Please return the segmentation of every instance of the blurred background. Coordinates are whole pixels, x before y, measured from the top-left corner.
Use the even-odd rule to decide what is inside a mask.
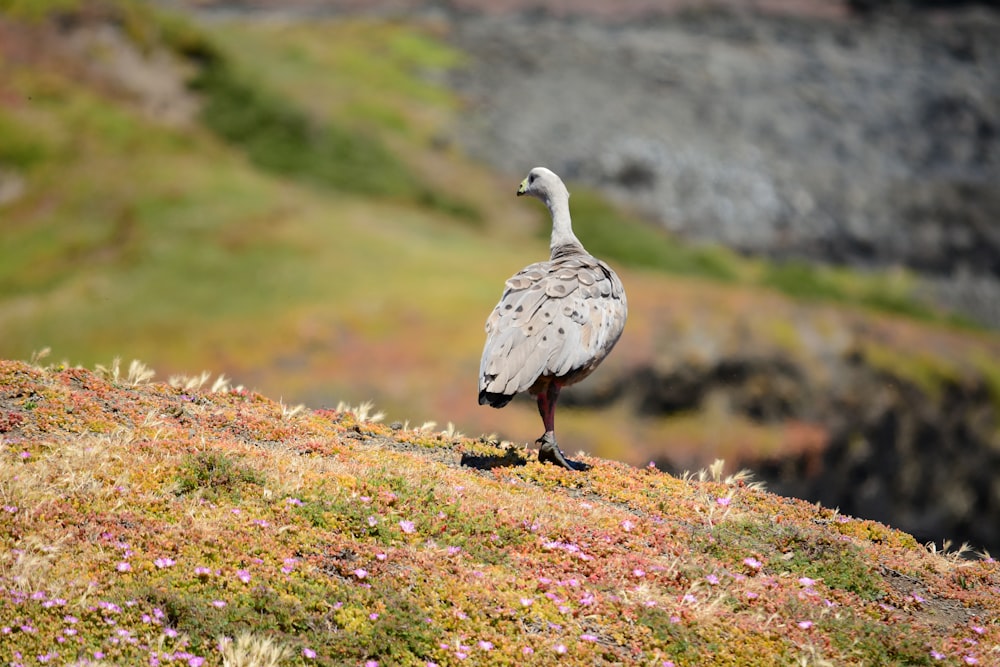
[[[748,467],[773,490],[888,523],[927,541],[955,540],[1000,553],[1000,3],[845,0],[383,0],[0,0],[0,358],[23,359],[48,346],[54,360],[89,366],[137,358],[167,377],[209,371],[278,399],[315,408],[372,401],[394,422],[453,424],[462,433],[532,442],[542,427],[530,399],[498,411],[476,405],[476,380],[485,320],[509,275],[548,254],[549,215],[538,202],[515,199],[515,187],[533,165],[547,165],[568,180],[576,232],[588,249],[617,268],[629,292],[630,318],[620,345],[597,373],[565,394],[558,417],[562,447],[679,473],[725,458],[727,472]]]

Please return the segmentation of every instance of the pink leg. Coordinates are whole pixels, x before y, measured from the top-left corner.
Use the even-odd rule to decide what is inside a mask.
[[[539,462],[550,462],[570,470],[587,470],[590,466],[586,464],[566,459],[557,444],[554,431],[554,416],[556,404],[560,390],[560,386],[553,382],[548,385],[546,389],[537,396],[538,409],[544,425],[545,431],[544,435],[535,442],[539,445]]]

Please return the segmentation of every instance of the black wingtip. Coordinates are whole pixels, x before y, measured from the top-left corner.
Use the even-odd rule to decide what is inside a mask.
[[[513,395],[509,395],[498,393],[489,392],[485,391],[480,391],[478,401],[480,405],[488,404],[492,407],[497,408],[501,408],[505,406],[513,399]]]

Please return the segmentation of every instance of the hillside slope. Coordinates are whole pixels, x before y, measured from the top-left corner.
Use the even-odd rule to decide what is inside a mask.
[[[1000,664],[1000,566],[992,559],[967,560],[926,550],[904,533],[760,490],[742,478],[683,478],[593,458],[587,475],[541,465],[521,451],[448,433],[365,420],[365,410],[299,410],[219,381],[208,391],[205,376],[156,385],[142,364],[99,371],[0,361],[0,605],[1,659],[12,664],[231,664],[346,665],[566,664],[747,665]]]
[[[449,419],[465,432],[531,442],[541,426],[533,403],[519,400],[501,412],[476,405],[474,384],[485,320],[508,275],[547,254],[548,219],[544,208],[512,193],[523,172],[499,173],[464,156],[453,135],[462,117],[481,117],[483,111],[445,85],[452,74],[472,75],[470,55],[454,47],[455,29],[439,16],[415,22],[346,15],[316,21],[224,20],[199,24],[135,0],[0,0],[0,358],[26,359],[38,348],[89,366],[118,354],[147,360],[165,374],[206,367],[274,396],[315,406],[373,400],[394,419]],[[630,317],[620,345],[593,377],[566,392],[558,415],[564,446],[639,466],[653,460],[671,472],[702,467],[716,458],[766,474],[770,487],[904,528],[923,541],[949,539],[997,550],[1000,540],[1000,492],[991,475],[1000,458],[1000,335],[958,326],[913,300],[913,276],[903,273],[863,275],[844,270],[750,260],[715,247],[690,246],[573,181],[573,225],[589,249],[616,267],[629,293]]]

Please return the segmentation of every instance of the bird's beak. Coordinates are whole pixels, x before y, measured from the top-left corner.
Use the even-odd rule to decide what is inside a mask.
[[[520,184],[517,192],[517,196],[521,196],[525,194],[528,188],[528,180],[526,177]]]

